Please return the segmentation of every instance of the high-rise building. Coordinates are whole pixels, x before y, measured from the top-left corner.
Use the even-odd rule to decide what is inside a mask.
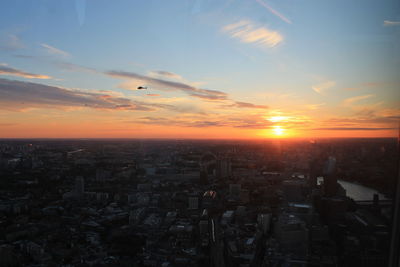
[[[400,158],[398,161],[398,171],[396,189],[394,200],[392,227],[391,237],[390,252],[389,263],[389,267],[400,267]],[[400,155],[400,124],[399,127],[398,150],[398,155]]]
[[[217,178],[227,178],[231,176],[232,174],[231,162],[229,158],[225,158],[217,160],[216,165],[216,174]]]
[[[336,158],[331,156],[330,156],[327,161],[325,166],[324,175],[324,192],[325,196],[330,196],[328,197],[334,196],[336,195],[338,188],[337,178],[335,170],[336,166]]]
[[[84,178],[82,176],[78,176],[75,181],[74,193],[75,193],[77,197],[79,197],[83,196],[84,192]]]
[[[263,234],[267,234],[270,228],[270,224],[272,215],[270,214],[259,214],[257,217],[257,221],[258,225],[261,230]]]
[[[193,197],[189,197],[188,200],[188,209],[193,209],[191,210],[198,209],[199,200],[198,197],[192,196]]]
[[[206,185],[207,183],[208,185],[208,174],[207,169],[208,165],[204,164],[201,163],[200,166],[200,184]]]

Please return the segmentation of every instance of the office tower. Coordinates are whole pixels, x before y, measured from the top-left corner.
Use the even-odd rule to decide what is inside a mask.
[[[227,178],[231,176],[232,174],[231,162],[230,159],[226,158],[221,159],[217,160],[216,167],[216,174],[217,178]]]
[[[204,185],[208,184],[208,176],[207,169],[208,165],[206,164],[200,163],[200,184]]]
[[[327,161],[325,166],[324,175],[324,190],[325,196],[335,196],[337,192],[338,187],[337,178],[335,170],[336,166],[336,158],[331,156],[330,156]]]
[[[80,176],[78,176],[75,181],[75,186],[74,190],[77,197],[81,197],[84,193],[84,178]]]
[[[198,197],[189,197],[188,200],[188,209],[198,209],[198,204],[199,202]]]
[[[389,263],[389,267],[400,267],[400,211],[400,158],[398,160],[398,170],[396,190],[394,200],[392,227],[391,238],[390,252]],[[400,157],[400,128],[399,126],[398,150],[398,157]]]
[[[270,214],[258,214],[257,219],[257,221],[258,225],[261,230],[263,234],[267,234],[270,228],[270,224],[272,215]]]

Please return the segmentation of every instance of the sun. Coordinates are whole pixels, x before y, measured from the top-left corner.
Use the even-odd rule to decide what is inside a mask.
[[[280,126],[273,126],[273,130],[272,128],[274,135],[279,136],[280,136],[284,135],[285,131],[285,129],[284,129]]]

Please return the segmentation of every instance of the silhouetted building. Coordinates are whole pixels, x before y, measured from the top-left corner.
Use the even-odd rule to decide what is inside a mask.
[[[400,265],[400,209],[400,159],[398,159],[398,172],[396,184],[396,189],[394,201],[392,227],[391,237],[390,254],[389,263],[389,267],[399,267]],[[400,154],[400,128],[399,131],[399,135],[397,147],[398,151],[398,157]]]
[[[326,163],[324,171],[324,194],[329,197],[331,196],[335,196],[337,192],[338,188],[337,178],[335,169],[336,167],[336,158],[334,157],[329,157]]]
[[[75,193],[78,195],[83,195],[84,191],[84,178],[80,176],[76,178],[75,185]]]
[[[198,205],[199,207],[198,203],[199,203],[198,197],[194,196],[192,196],[188,198],[188,209],[198,209]]]
[[[204,185],[208,184],[208,174],[207,165],[202,165],[201,163],[200,168],[200,184]]]
[[[222,179],[230,177],[232,174],[231,162],[230,159],[226,158],[221,159],[217,160],[216,165],[216,177]]]

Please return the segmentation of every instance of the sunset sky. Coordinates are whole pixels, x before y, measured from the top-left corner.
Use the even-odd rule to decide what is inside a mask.
[[[400,0],[374,0],[236,0],[124,1],[94,0],[36,1],[2,0],[0,4],[0,138],[260,138],[303,137],[307,138],[330,137],[391,137],[397,135],[400,116]],[[148,87],[137,91],[138,86]]]

